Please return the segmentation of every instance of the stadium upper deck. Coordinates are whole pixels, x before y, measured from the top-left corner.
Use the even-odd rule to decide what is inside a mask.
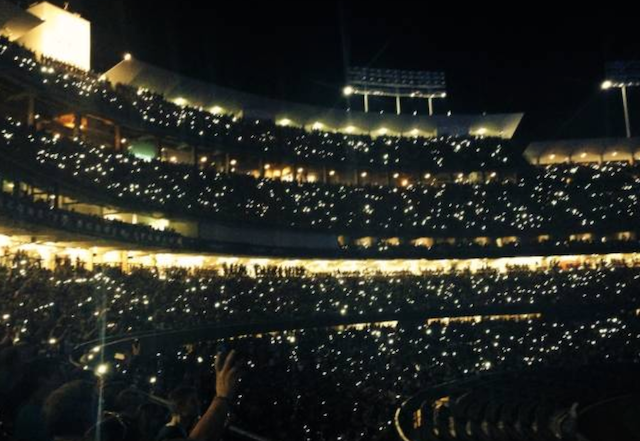
[[[0,46],[0,93],[4,99],[3,113],[14,118],[4,128],[4,189],[18,197],[34,195],[60,208],[127,223],[143,223],[155,229],[176,230],[185,238],[218,241],[263,247],[330,251],[359,249],[391,254],[401,249],[446,253],[472,249],[476,256],[496,247],[499,255],[551,248],[564,252],[587,245],[612,251],[611,246],[635,243],[638,179],[632,140],[620,148],[610,141],[599,155],[583,153],[574,145],[568,159],[548,146],[528,150],[534,164],[585,162],[593,164],[537,167],[528,164],[509,140],[522,115],[462,117],[422,117],[326,112],[324,122],[317,120],[320,110],[251,96],[192,81],[145,64],[129,56],[104,76],[86,70],[86,51],[61,53],[28,36],[37,29],[42,35],[87,38],[84,22],[62,29],[50,26],[40,30],[41,22],[78,18],[66,11],[48,8],[18,34],[13,23],[26,19],[13,9],[4,15],[4,39]],[[427,124],[409,130],[410,121]],[[383,119],[385,127],[375,129]]]

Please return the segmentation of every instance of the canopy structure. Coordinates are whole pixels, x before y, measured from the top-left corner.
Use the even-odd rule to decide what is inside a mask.
[[[356,112],[339,109],[332,109],[268,98],[219,86],[190,78],[149,64],[128,56],[104,74],[113,84],[123,84],[138,88],[144,88],[162,95],[167,99],[182,105],[201,107],[216,113],[230,113],[256,119],[272,119],[281,124],[303,127],[313,129],[357,134],[423,136],[447,135],[466,136],[471,135],[494,136],[507,139],[512,137],[521,121],[523,113],[498,114],[418,116]]]
[[[640,138],[612,138],[580,139],[534,142],[529,145],[524,153],[525,158],[532,164],[545,165],[560,163],[590,163],[613,162],[634,162],[640,159]]]
[[[18,40],[26,34],[33,30],[44,22],[39,18],[27,11],[6,0],[0,0],[0,34],[12,41]]]

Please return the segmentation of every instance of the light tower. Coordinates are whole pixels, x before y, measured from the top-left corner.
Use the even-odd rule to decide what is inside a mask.
[[[395,97],[397,115],[401,115],[401,98],[422,98],[427,99],[429,116],[434,115],[433,104],[433,99],[446,97],[446,84],[444,72],[412,71],[355,67],[348,70],[348,83],[343,89],[344,96],[363,95],[364,113],[369,112],[369,96]]]
[[[606,64],[606,79],[602,82],[601,87],[604,90],[617,88],[621,90],[625,124],[627,138],[631,138],[631,130],[627,90],[628,88],[640,86],[640,61],[619,61]]]

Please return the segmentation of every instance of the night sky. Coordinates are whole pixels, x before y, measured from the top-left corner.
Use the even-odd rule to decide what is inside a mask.
[[[534,139],[611,136],[624,136],[620,91],[600,91],[605,61],[640,59],[640,41],[636,13],[627,14],[629,18],[603,17],[592,18],[566,17],[550,19],[532,16],[518,2],[511,19],[495,15],[468,17],[459,13],[429,13],[415,7],[423,2],[388,2],[387,7],[373,8],[346,2],[273,2],[217,1],[201,2],[212,6],[194,6],[195,1],[100,0],[71,0],[71,8],[91,20],[93,28],[93,63],[96,71],[106,70],[121,59],[123,53],[130,52],[137,58],[190,76],[225,86],[279,98],[331,107],[347,107],[346,99],[341,95],[346,65],[419,70],[444,70],[447,75],[449,98],[436,102],[437,113],[526,112],[526,117],[516,137],[522,144]],[[634,134],[640,134],[640,91],[638,87],[629,94]],[[376,110],[393,110],[393,100],[371,103]],[[413,104],[424,113],[427,105],[422,101]],[[360,109],[362,102],[353,100],[352,107]]]

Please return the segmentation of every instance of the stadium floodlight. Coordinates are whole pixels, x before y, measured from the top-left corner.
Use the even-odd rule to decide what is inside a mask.
[[[395,97],[397,114],[401,114],[401,98],[405,97],[412,98],[423,98],[428,100],[429,106],[429,115],[433,115],[433,107],[432,100],[436,98],[443,98],[447,97],[445,76],[444,72],[428,71],[415,71],[353,67],[348,70],[348,85],[344,87],[343,92],[345,96],[360,95],[364,96],[364,110],[368,113],[368,96]]]
[[[621,90],[625,122],[626,134],[627,138],[631,138],[631,131],[627,93],[627,88],[640,86],[640,61],[617,61],[606,64],[606,79],[602,82],[601,87],[604,91],[613,88],[617,88]]]

